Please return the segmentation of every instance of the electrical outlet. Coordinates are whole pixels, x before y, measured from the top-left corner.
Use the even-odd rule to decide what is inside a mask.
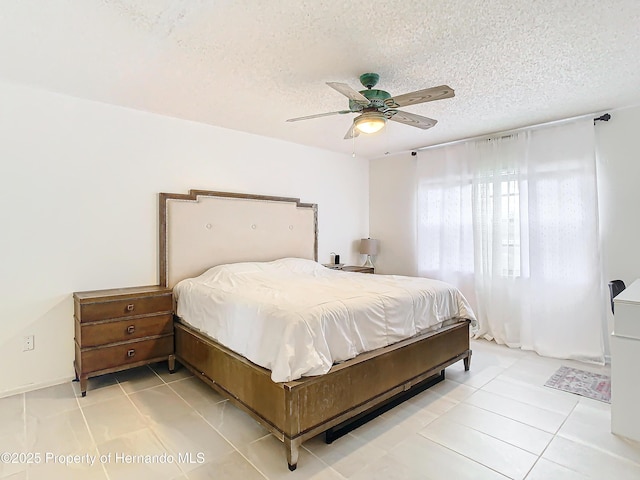
[[[23,340],[23,351],[29,351],[34,349],[34,335],[28,335],[30,336],[25,336]]]

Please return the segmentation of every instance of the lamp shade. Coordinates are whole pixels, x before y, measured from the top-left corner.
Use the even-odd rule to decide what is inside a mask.
[[[365,239],[361,239],[359,252],[362,254],[371,255],[376,255],[378,251],[378,240],[369,238]]]

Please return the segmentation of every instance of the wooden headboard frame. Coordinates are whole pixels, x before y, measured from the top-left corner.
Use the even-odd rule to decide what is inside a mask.
[[[196,276],[216,265],[244,261],[268,261],[286,257],[297,257],[318,260],[318,229],[316,204],[302,203],[296,198],[200,190],[190,190],[188,194],[159,193],[159,257],[160,285],[171,287],[184,278]]]

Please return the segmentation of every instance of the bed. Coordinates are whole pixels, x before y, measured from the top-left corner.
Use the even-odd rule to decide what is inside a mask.
[[[245,336],[235,340],[228,333],[239,321],[229,322],[228,312],[240,310],[243,322],[253,312],[265,314],[272,337],[286,339],[286,319],[277,319],[263,307],[256,307],[253,298],[241,298],[239,310],[221,300],[238,280],[229,273],[242,276],[268,266],[286,267],[286,275],[309,274],[320,278],[322,287],[312,287],[323,306],[320,310],[309,302],[317,302],[318,298],[301,300],[294,290],[287,300],[277,299],[277,305],[292,304],[298,316],[301,310],[314,309],[316,322],[324,330],[331,323],[326,320],[344,307],[344,299],[339,300],[340,308],[329,301],[342,285],[354,284],[356,291],[381,290],[387,296],[376,308],[368,307],[366,295],[356,295],[347,300],[358,307],[346,317],[351,319],[350,328],[362,333],[368,318],[376,318],[376,310],[396,301],[390,290],[406,291],[407,283],[427,281],[402,277],[380,276],[375,287],[366,286],[366,274],[334,271],[318,265],[317,206],[292,198],[194,190],[187,194],[161,193],[159,209],[160,284],[174,288],[178,301],[175,328],[176,358],[201,379],[253,417],[284,443],[289,470],[296,469],[299,447],[307,439],[364,417],[377,408],[444,376],[445,367],[462,360],[467,371],[470,363],[469,330],[474,314],[449,286],[444,303],[458,303],[455,316],[438,309],[435,320],[426,320],[419,309],[414,313],[401,315],[402,319],[398,325],[380,325],[372,337],[330,348],[311,331],[309,319],[296,323],[308,336],[290,340],[301,345],[296,351],[312,351],[312,360],[302,360],[300,367],[291,361],[291,348],[277,354],[272,342],[265,342],[267,353],[263,355],[243,349],[248,345],[261,346],[260,336]],[[194,306],[191,294],[198,289],[193,282],[199,278],[216,290],[199,296],[218,297],[219,303],[208,306]],[[214,322],[223,326],[222,333],[208,330],[192,311],[204,311],[219,312]],[[338,326],[328,337],[344,338]],[[409,295],[409,303],[420,304],[418,297]],[[276,283],[276,291],[291,290]],[[379,318],[391,316],[387,310]],[[442,307],[443,299],[434,303]]]

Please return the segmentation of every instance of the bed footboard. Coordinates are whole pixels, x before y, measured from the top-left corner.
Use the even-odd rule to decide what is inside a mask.
[[[374,408],[403,392],[438,374],[448,366],[462,359],[467,371],[471,354],[469,347],[469,321],[464,321],[370,352],[364,353],[353,359],[334,366],[327,374],[284,383],[274,383],[270,377],[270,371],[256,365],[180,322],[176,322],[176,353],[178,360],[209,385],[253,417],[286,445],[289,470],[295,470],[297,463],[299,446],[308,439]]]

